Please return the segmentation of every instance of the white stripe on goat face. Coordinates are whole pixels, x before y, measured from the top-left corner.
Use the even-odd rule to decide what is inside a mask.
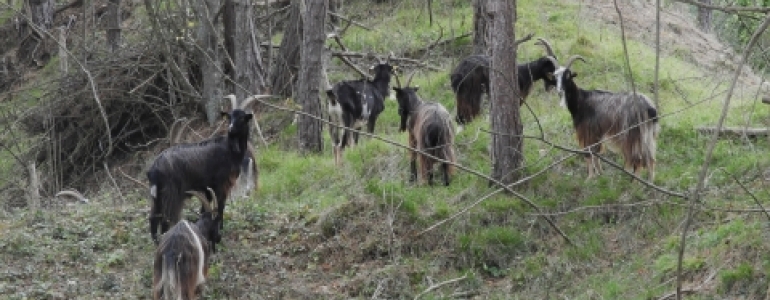
[[[556,86],[556,90],[559,95],[560,99],[560,106],[564,107],[566,106],[566,102],[563,84],[563,76],[566,70],[566,68],[562,67],[560,67],[553,73],[557,83]]]

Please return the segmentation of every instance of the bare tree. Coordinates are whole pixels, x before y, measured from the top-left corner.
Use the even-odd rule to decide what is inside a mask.
[[[708,8],[704,7],[698,7],[698,12],[697,19],[698,25],[701,30],[708,33],[711,29],[712,19],[712,10]],[[711,5],[712,4],[712,0],[699,0],[702,4]]]
[[[301,8],[301,13],[305,15],[303,29],[304,34],[300,62],[301,70],[299,74],[299,101],[302,105],[302,111],[309,115],[302,115],[299,119],[299,140],[300,148],[306,151],[321,152],[323,148],[322,135],[322,122],[312,116],[321,116],[320,88],[323,66],[322,60],[325,35],[324,30],[325,17],[328,6],[328,0],[308,0],[306,7]]]
[[[262,64],[262,55],[259,45],[259,38],[256,33],[255,14],[255,6],[253,2],[249,1],[239,1],[235,3],[235,18],[237,23],[235,36],[238,43],[234,43],[235,55],[232,59],[235,65],[234,72],[236,84],[244,89],[236,88],[235,93],[239,99],[243,99],[248,96],[247,94],[264,94],[266,89],[265,74],[265,68]]]
[[[217,32],[214,24],[215,14],[220,6],[220,0],[193,0],[192,7],[198,20],[198,24],[196,40],[198,51],[197,60],[201,70],[203,82],[202,91],[202,100],[206,110],[207,119],[209,124],[213,124],[217,119],[219,110],[219,104],[224,94],[222,88],[222,77],[219,64],[220,60],[220,56],[217,43]]]
[[[290,97],[292,94],[297,72],[300,62],[300,46],[302,42],[302,16],[300,9],[301,0],[292,0],[289,15],[286,21],[283,38],[271,72],[271,83],[270,85],[272,94]]]
[[[515,0],[488,0],[486,9],[486,13],[489,20],[491,55],[490,78],[490,94],[491,106],[490,113],[491,129],[494,134],[491,141],[492,159],[492,172],[491,177],[505,184],[512,184],[518,177],[518,170],[522,163],[523,159],[521,135],[523,131],[519,113],[520,101],[519,87],[516,79],[516,50],[514,29],[516,4]]]
[[[109,0],[107,18],[107,28],[106,32],[107,36],[107,42],[108,48],[111,52],[115,52],[119,49],[121,41],[121,30],[120,26],[121,22],[121,14],[120,12],[121,0]]]
[[[488,22],[485,11],[485,8],[488,0],[473,0],[473,52],[475,54],[487,54],[488,48],[487,42],[488,30]]]

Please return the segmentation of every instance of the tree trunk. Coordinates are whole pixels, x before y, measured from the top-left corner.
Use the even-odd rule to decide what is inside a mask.
[[[48,43],[49,39],[47,35],[38,32],[38,30],[42,32],[48,32],[52,27],[55,8],[55,0],[25,0],[25,9],[33,25],[28,24],[20,28],[21,43],[18,49],[17,54],[20,60],[26,63],[33,63],[40,67],[44,66],[48,59],[51,55]],[[37,29],[33,30],[32,26]]]
[[[697,21],[700,29],[705,32],[710,32],[712,24],[712,10],[705,8],[699,7],[698,10]],[[709,5],[712,4],[712,0],[699,0],[701,3]]]
[[[254,4],[249,1],[240,1],[235,4],[236,27],[235,40],[240,42],[234,44],[235,48],[235,57],[233,58],[236,68],[234,68],[235,80],[238,86],[243,88],[236,88],[235,93],[238,99],[242,99],[254,94],[262,94],[266,92],[265,69],[262,63],[262,56],[256,31]]]
[[[491,106],[490,113],[491,129],[494,133],[491,140],[492,158],[492,172],[491,177],[506,184],[511,184],[518,178],[523,159],[523,148],[521,135],[523,131],[519,111],[520,95],[516,71],[516,50],[514,28],[516,5],[515,0],[488,0],[486,12],[489,20],[491,55],[490,78],[490,94]]]
[[[488,46],[487,42],[488,34],[488,24],[487,15],[485,12],[485,8],[488,0],[473,0],[473,11],[474,9],[473,18],[473,54],[488,54]]]
[[[207,120],[212,126],[219,117],[220,102],[223,97],[222,78],[220,71],[220,59],[217,45],[216,30],[213,24],[216,10],[220,7],[218,0],[195,0],[192,6],[197,18],[197,43],[199,48],[197,60],[201,70],[203,82],[202,93],[202,100],[206,110]]]
[[[287,97],[291,97],[294,89],[294,84],[297,80],[296,76],[300,62],[300,48],[302,41],[302,15],[300,12],[300,0],[292,0],[292,7],[289,8],[290,12],[287,21],[280,47],[271,74],[271,92],[275,95],[281,95]]]
[[[227,94],[236,92],[235,84],[236,72],[234,63],[237,58],[235,41],[237,32],[236,25],[238,21],[236,16],[234,0],[224,0],[223,7],[222,19],[224,34],[224,45],[225,51],[224,62],[225,89]],[[239,97],[238,99],[243,99]]]
[[[107,42],[108,48],[111,52],[115,52],[119,49],[121,42],[121,14],[120,12],[121,0],[109,0],[108,8],[107,25]]]
[[[320,87],[322,76],[323,65],[322,61],[325,36],[324,31],[324,23],[329,0],[307,0],[306,7],[301,8],[301,13],[305,15],[304,20],[302,51],[300,64],[301,68],[299,75],[299,99],[304,113],[309,115],[300,115],[298,128],[300,149],[307,151],[320,153],[323,149],[322,136],[322,121],[309,116],[321,117]]]

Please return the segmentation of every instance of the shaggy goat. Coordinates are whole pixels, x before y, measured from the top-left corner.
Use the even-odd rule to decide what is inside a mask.
[[[208,262],[210,255],[210,242],[206,237],[216,229],[217,200],[212,189],[208,189],[213,198],[210,204],[206,199],[206,195],[197,191],[187,192],[192,196],[199,198],[205,210],[194,225],[184,219],[177,223],[167,232],[162,235],[161,240],[155,254],[153,273],[153,299],[157,300],[162,299],[177,300],[184,299],[188,300],[195,299],[198,293],[198,287],[205,282],[208,271]]]
[[[219,231],[223,226],[224,211],[227,199],[236,180],[240,174],[242,164],[247,154],[247,144],[250,130],[249,123],[253,115],[244,111],[245,107],[258,98],[262,98],[270,96],[252,96],[239,105],[234,97],[227,97],[231,100],[232,110],[228,113],[222,112],[229,120],[228,132],[224,135],[214,137],[197,143],[181,144],[168,148],[158,155],[147,174],[149,180],[152,203],[149,220],[152,239],[157,243],[158,225],[161,225],[161,233],[166,232],[168,228],[179,220],[184,202],[189,196],[184,192],[189,190],[204,192],[210,186],[213,190],[216,198],[220,200],[216,222],[218,226],[208,239],[218,244],[221,240],[221,235]]]
[[[453,70],[450,76],[452,89],[455,94],[457,113],[456,122],[461,125],[469,123],[480,114],[482,94],[489,94],[489,77],[490,57],[485,55],[472,55],[462,60],[458,66]],[[521,106],[531,92],[536,81],[543,79],[546,91],[557,84],[551,75],[557,68],[547,56],[556,57],[549,43],[545,39],[539,38],[536,44],[541,45],[545,48],[547,55],[536,60],[517,66],[517,74],[519,87],[521,91]]]
[[[342,127],[344,132],[340,140],[340,127],[330,125],[330,134],[334,144],[335,163],[339,164],[345,147],[350,143],[351,138],[353,144],[357,143],[359,134],[351,132],[351,128],[359,130],[366,124],[368,133],[373,133],[377,117],[385,109],[384,100],[388,94],[391,77],[394,73],[395,68],[388,63],[382,61],[373,68],[375,74],[372,80],[364,79],[338,82],[331,89],[326,91],[329,101],[328,109],[331,122]]]
[[[454,147],[454,129],[450,114],[441,104],[433,102],[423,102],[416,94],[418,87],[395,87],[396,96],[399,106],[399,115],[401,116],[400,131],[409,131],[409,146],[438,158],[454,163],[456,162]],[[419,177],[421,182],[427,180],[429,184],[433,185],[433,166],[438,160],[412,150],[410,161],[411,176],[410,181],[416,180],[419,165]],[[450,176],[453,172],[453,165],[448,163],[441,163],[444,185],[448,186],[450,182]]]
[[[584,90],[578,87],[574,80],[578,74],[569,69],[575,60],[585,61],[581,56],[572,56],[563,67],[558,68],[554,74],[557,81],[557,89],[570,112],[580,148],[588,148],[589,154],[585,155],[589,178],[594,177],[594,172],[601,173],[601,164],[592,154],[602,152],[602,143],[606,140],[611,150],[621,153],[625,161],[625,169],[631,169],[638,176],[642,168],[647,168],[650,182],[654,181],[655,169],[656,140],[659,132],[656,107],[646,95],[630,93],[616,93],[599,90]],[[554,65],[558,65],[557,59],[553,58]]]

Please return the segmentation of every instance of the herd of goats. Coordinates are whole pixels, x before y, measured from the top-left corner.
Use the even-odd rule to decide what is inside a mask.
[[[251,96],[239,104],[234,96],[229,96],[232,111],[222,114],[229,120],[228,133],[195,143],[174,145],[159,154],[147,174],[152,202],[149,220],[152,240],[158,245],[154,262],[153,299],[195,299],[206,278],[210,253],[216,253],[216,244],[220,243],[226,201],[239,176],[254,165],[254,156],[248,142],[252,115],[247,110],[248,105],[261,96]],[[572,55],[562,67],[547,40],[539,39],[536,44],[545,47],[546,55],[534,61],[518,65],[516,72],[521,93],[520,102],[524,102],[537,80],[544,80],[546,92],[555,87],[571,115],[580,149],[586,149],[585,160],[589,178],[601,172],[601,165],[592,154],[601,152],[603,141],[614,151],[623,155],[626,167],[638,175],[646,167],[650,182],[654,179],[656,141],[659,130],[656,108],[649,98],[641,94],[580,89],[574,80],[578,74],[570,69],[576,60],[586,61],[581,57]],[[327,91],[330,121],[339,126],[330,126],[335,159],[338,164],[347,145],[357,143],[359,130],[365,125],[368,132],[373,133],[378,115],[385,109],[384,101],[388,94],[391,77],[395,77],[397,86],[393,88],[399,105],[400,131],[408,131],[409,146],[421,152],[411,151],[410,164],[410,179],[432,184],[433,164],[440,163],[445,185],[449,185],[453,165],[456,161],[454,142],[455,130],[450,113],[439,103],[422,101],[418,95],[418,87],[410,87],[411,76],[403,87],[389,61],[381,61],[373,68],[374,78],[339,82]],[[490,56],[472,55],[461,61],[451,74],[451,85],[456,97],[457,114],[455,121],[460,125],[469,123],[480,114],[482,94],[489,94]],[[202,205],[199,220],[194,224],[180,219],[184,201],[192,196],[198,198]]]

